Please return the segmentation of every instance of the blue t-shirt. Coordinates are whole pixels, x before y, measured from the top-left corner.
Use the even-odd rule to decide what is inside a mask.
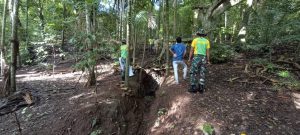
[[[173,61],[182,61],[183,60],[183,56],[186,49],[186,46],[182,43],[177,43],[173,45],[172,44],[171,50],[178,56],[174,57],[173,56]]]

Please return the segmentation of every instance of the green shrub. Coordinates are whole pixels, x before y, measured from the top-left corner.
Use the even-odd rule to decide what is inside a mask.
[[[210,58],[212,63],[223,63],[227,62],[232,59],[235,54],[235,52],[232,46],[228,45],[220,44],[222,45],[216,45],[212,46],[211,51],[211,58]]]
[[[202,128],[202,130],[205,134],[210,135],[212,135],[214,133],[214,129],[212,125],[208,123],[205,123]]]

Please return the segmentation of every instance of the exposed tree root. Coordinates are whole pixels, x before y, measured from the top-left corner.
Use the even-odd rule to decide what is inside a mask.
[[[299,64],[295,62],[291,62],[284,60],[277,60],[276,63],[280,63],[289,64],[291,65],[298,70],[300,70],[300,65]]]

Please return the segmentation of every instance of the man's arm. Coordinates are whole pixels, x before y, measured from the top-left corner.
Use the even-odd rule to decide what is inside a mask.
[[[209,50],[211,49],[207,49],[206,52],[207,60],[208,64],[212,64],[210,62],[210,55]]]
[[[174,57],[176,57],[176,53],[174,52],[173,51],[171,47],[170,49],[169,49],[171,53],[172,53]]]
[[[194,51],[194,47],[191,47],[189,56],[189,60],[187,61],[191,61],[193,54]]]
[[[207,63],[210,64],[211,64],[210,61],[210,43],[208,39],[207,42],[206,53],[207,59]]]

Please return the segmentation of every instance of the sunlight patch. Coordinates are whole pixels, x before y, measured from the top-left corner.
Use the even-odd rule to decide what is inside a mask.
[[[230,0],[231,7],[232,6],[233,6],[239,3],[240,2],[242,1],[240,0]]]
[[[252,6],[253,2],[253,0],[247,0],[247,4],[249,7]]]
[[[172,118],[170,117],[175,117],[178,119],[185,113],[185,109],[184,108],[190,101],[191,100],[190,97],[186,96],[180,96],[176,98],[174,102],[173,100],[172,107],[171,105],[170,109],[162,108],[158,110],[158,115],[157,119],[156,119],[154,124],[151,128],[150,132],[162,131],[166,129],[171,129],[175,128],[175,125],[176,123],[169,122],[168,119]]]
[[[82,93],[78,95],[74,96],[68,99],[71,100],[77,99],[86,95],[90,95],[94,93],[90,92],[88,93]]]
[[[300,94],[298,93],[292,93],[293,101],[296,108],[296,109],[300,109]]]

